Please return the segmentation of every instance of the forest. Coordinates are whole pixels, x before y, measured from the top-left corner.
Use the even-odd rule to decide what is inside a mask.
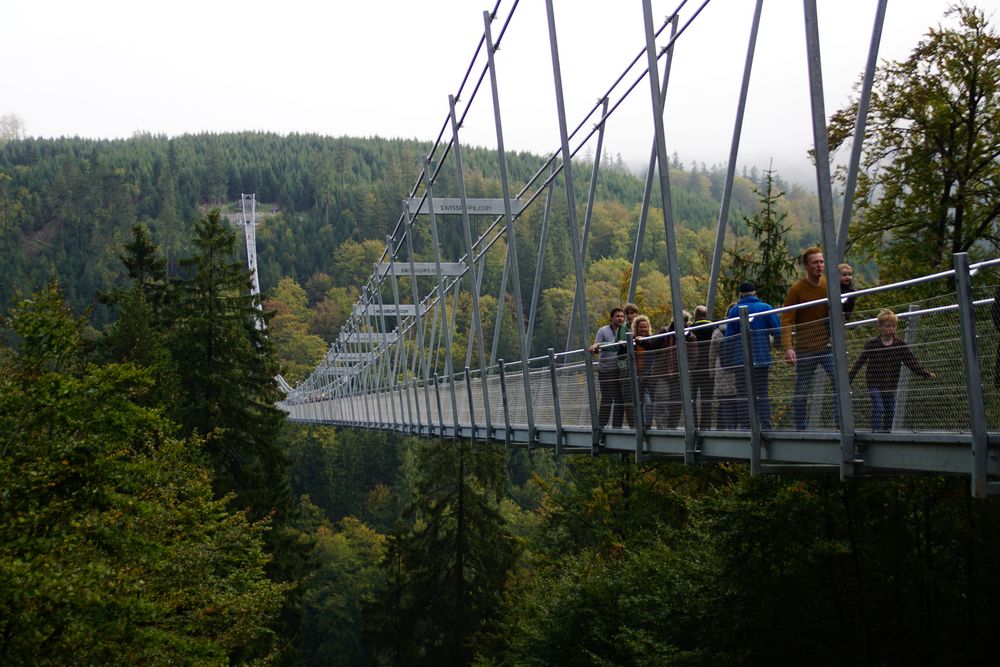
[[[835,476],[751,475],[744,464],[698,465],[504,448],[502,443],[417,440],[400,434],[292,424],[279,411],[278,373],[294,382],[307,374],[337,334],[382,248],[430,145],[410,140],[243,133],[178,136],[139,135],[123,140],[0,138],[0,319],[0,664],[560,665],[961,664],[990,661],[999,653],[1000,585],[993,571],[1000,556],[1000,503],[972,498],[964,476],[840,480]],[[963,5],[946,14],[952,27],[932,29],[907,61],[880,67],[849,249],[862,281],[871,284],[947,267],[951,251],[995,256],[1000,198],[1000,38],[981,11]],[[644,181],[608,155],[599,177],[587,255],[587,288],[596,312],[622,300]],[[762,223],[779,223],[791,254],[818,239],[814,195],[782,181],[776,165],[744,169],[735,181],[727,271],[755,258]],[[670,166],[685,304],[704,295],[725,169],[673,155]],[[562,345],[572,297],[568,231],[550,235],[536,333],[538,348]],[[651,224],[642,260],[640,295],[644,311],[669,317],[663,229]],[[235,201],[255,192],[261,212],[256,240],[263,297],[252,298]],[[469,197],[497,197],[500,191],[495,153],[469,148],[465,163]],[[518,220],[524,275],[531,275],[542,214],[530,212]],[[497,311],[501,261],[485,267],[483,309]],[[525,182],[543,158],[508,154],[512,181]],[[831,145],[849,137],[850,105],[830,118]],[[448,259],[458,260],[462,240],[452,232],[440,240]],[[918,108],[946,115],[911,118]],[[905,116],[910,133],[895,132]]]

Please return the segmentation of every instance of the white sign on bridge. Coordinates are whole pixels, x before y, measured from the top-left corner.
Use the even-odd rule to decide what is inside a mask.
[[[345,343],[377,343],[386,342],[391,343],[397,341],[397,333],[391,333],[361,332],[349,334],[345,339]]]
[[[505,213],[504,199],[495,199],[467,198],[465,209],[469,215],[501,215]],[[460,215],[463,209],[461,198],[433,198],[433,212],[437,215]],[[427,199],[413,198],[407,200],[410,215],[427,214],[429,209]],[[519,199],[511,199],[511,211],[513,215],[520,214],[524,207],[524,202]]]
[[[359,352],[339,352],[329,360],[335,363],[351,363],[367,361],[372,358],[371,353]]]
[[[416,313],[416,307],[411,304],[384,304],[381,308],[376,304],[356,304],[353,309],[354,315],[363,316],[366,314],[372,317],[377,317],[383,315],[392,317],[399,316],[414,316]],[[427,306],[421,306],[421,316],[427,312]]]
[[[424,262],[414,263],[412,273],[410,264],[406,262],[396,262],[392,264],[392,271],[396,276],[425,275],[437,275],[437,269],[436,264],[431,262]],[[441,262],[441,275],[452,276],[460,275],[465,271],[466,267],[465,263],[455,262]],[[388,274],[390,265],[389,263],[376,263],[376,270],[380,276]]]
[[[352,367],[330,367],[326,369],[326,375],[337,377],[342,377],[353,376],[359,374],[359,369]]]

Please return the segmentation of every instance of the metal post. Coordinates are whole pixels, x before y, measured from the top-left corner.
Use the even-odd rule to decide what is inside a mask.
[[[861,93],[859,98],[855,129],[844,194],[844,200],[839,230],[836,257],[838,261],[844,261],[846,254],[846,245],[861,152],[866,126],[871,93],[877,62],[883,24],[886,10],[887,0],[879,0],[877,7],[867,63]]]
[[[505,429],[504,442],[506,447],[510,447],[511,433],[511,425],[509,413],[508,398],[503,358],[499,359],[497,364],[501,389],[502,406],[504,415]]]
[[[507,290],[508,274],[510,263],[510,248],[508,244],[502,276],[500,289],[498,294],[497,309],[495,320],[494,334],[491,348],[490,363],[491,367],[496,364],[498,347],[501,331],[502,316],[506,308],[506,304],[505,295]]]
[[[643,449],[645,434],[644,426],[645,421],[643,397],[640,390],[640,384],[637,374],[637,369],[635,347],[635,341],[631,332],[627,332],[625,339],[627,358],[627,372],[633,399],[635,422],[635,462],[640,464],[643,460]]]
[[[399,360],[403,376],[400,381],[400,402],[401,418],[403,414],[403,390],[406,394],[406,414],[408,423],[412,425],[414,421],[412,408],[413,398],[406,376],[409,366],[400,318],[397,310],[397,326],[399,349]],[[387,256],[394,301],[397,305],[401,304],[397,277],[395,271],[396,251],[391,234],[387,236]],[[420,303],[415,303],[415,309],[419,314]]]
[[[444,422],[441,401],[440,391],[439,387],[440,379],[438,374],[434,373],[433,377],[434,389],[438,414],[438,419],[439,427],[438,436],[442,438],[444,437]]]
[[[392,394],[395,383],[395,366],[392,355],[387,349],[383,366],[385,388],[388,393],[388,405],[393,425],[398,424],[397,416]],[[388,332],[385,317],[385,309],[381,291],[383,279],[376,270],[376,286],[375,293],[380,315],[380,331]],[[401,334],[398,327],[399,317],[399,304],[396,302],[397,312],[396,319],[397,323],[396,332],[397,336],[396,340],[397,350],[402,346]]]
[[[534,335],[537,309],[541,290],[542,276],[548,232],[548,225],[552,202],[555,190],[553,183],[549,179],[540,233],[531,304],[530,305],[527,331],[528,335],[528,346],[531,350]],[[556,174],[556,164],[554,158],[551,163],[550,174],[550,179]]]
[[[557,378],[557,371],[554,353],[554,349],[550,347],[547,351],[549,363],[550,382],[553,396],[553,402],[555,426],[555,453],[558,457],[562,452],[562,447],[564,439],[564,434],[562,426],[561,410]]]
[[[404,231],[407,244],[408,259],[410,267],[410,279],[413,302],[416,306],[415,316],[416,335],[419,359],[422,367],[423,391],[428,425],[431,419],[431,412],[430,399],[428,391],[429,377],[429,370],[424,347],[422,325],[421,327],[420,300],[417,284],[417,274],[415,268],[413,244],[412,240],[413,230],[413,223],[408,208],[404,203],[403,212],[405,222]]]
[[[817,184],[823,245],[828,249],[836,249],[836,231],[833,218],[833,208],[825,109],[823,93],[818,24],[816,0],[804,0],[805,27]],[[853,477],[860,462],[855,451],[855,433],[846,356],[846,340],[840,288],[839,273],[836,262],[831,260],[825,266],[831,339],[837,404],[839,408],[841,443],[841,478]]]
[[[470,422],[471,430],[470,441],[474,442],[477,436],[477,429],[471,380],[470,371],[468,366],[464,366],[464,374],[466,386],[467,396],[469,406]]]
[[[418,435],[421,435],[423,431],[423,422],[419,408],[418,384],[416,376],[411,376],[410,381],[414,398],[414,402],[417,407],[416,414],[416,423],[411,425],[411,432]],[[428,425],[430,422],[430,415],[428,411],[427,415]]]
[[[663,115],[658,82],[658,63],[652,17],[651,0],[643,0],[643,11],[647,45],[648,74],[653,108],[653,118],[656,136],[658,171],[660,179],[661,198],[667,249],[677,356],[685,431],[685,463],[692,464],[696,462],[698,453],[695,449],[696,426],[694,416],[685,330],[683,319],[683,306],[670,190],[668,162],[666,148]]]
[[[441,324],[445,342],[445,373],[450,379],[454,374],[452,355],[452,333],[448,325],[444,283],[441,266],[440,244],[434,209],[429,157],[425,156],[423,165],[426,199],[434,249],[434,258],[437,276],[437,284],[438,298],[441,309]],[[451,393],[452,414],[457,413],[456,401],[453,389]]]
[[[757,0],[755,8],[747,52],[736,117],[731,144],[724,189],[720,210],[710,278],[709,289],[706,303],[710,318],[714,318],[714,309],[728,219],[737,158],[738,154],[750,79],[754,57],[763,0]]]
[[[972,287],[967,253],[955,253],[954,262],[959,315],[959,324],[965,368],[965,375],[969,410],[973,460],[971,474],[971,489],[973,497],[982,498],[988,495],[990,485],[987,478],[988,468],[988,449],[987,428],[976,332]]]
[[[753,367],[752,334],[748,306],[739,306],[739,313],[741,332],[741,342],[743,353],[743,362],[744,383],[747,405],[746,407],[750,426],[750,466],[752,475],[759,475],[761,471],[761,425],[759,417],[756,393],[756,388],[753,382]]]
[[[604,135],[606,125],[605,121],[608,111],[609,99],[605,96],[602,101],[602,113],[598,131],[597,146],[591,173],[591,178],[588,193],[587,207],[585,212],[583,233],[581,243],[581,260],[585,271],[589,234],[591,224],[602,152]],[[573,338],[573,328],[577,305],[574,293],[574,298],[571,308],[571,315],[568,325],[568,330],[566,350],[572,349],[571,342]],[[582,346],[586,346],[586,340],[587,332],[583,332]]]
[[[467,199],[458,130],[457,116],[455,109],[455,100],[453,96],[449,96],[449,103],[453,140],[453,149],[456,166],[456,179],[459,190],[459,196],[462,202],[462,221],[465,244],[473,312],[472,325],[475,330],[478,349],[480,369],[485,368],[486,361],[479,302],[479,285],[476,279],[476,271],[474,249],[471,234],[471,225],[466,205]],[[481,383],[488,441],[492,426],[489,403],[489,393],[487,384],[483,379]],[[469,344],[470,351],[472,343],[470,339]],[[467,360],[466,366],[470,365]]]
[[[546,8],[549,31],[558,119],[567,198],[567,222],[570,229],[577,295],[577,300],[580,305],[579,311],[581,331],[581,337],[585,338],[590,330],[589,326],[585,292],[585,278],[581,261],[578,221],[576,213],[571,159],[560,65],[553,7],[553,0],[546,0]],[[599,450],[600,432],[592,356],[584,353],[585,371],[591,419],[591,423],[596,426],[592,430],[592,452],[596,454]]]
[[[484,15],[486,51],[490,75],[497,141],[498,160],[505,212],[506,232],[511,270],[516,313],[516,320],[522,364],[522,379],[524,387],[529,444],[535,439],[533,409],[531,396],[530,375],[527,362],[529,358],[527,347],[524,316],[518,270],[517,253],[509,183],[503,139],[503,135],[498,93],[496,70],[494,59],[494,46],[490,28],[491,16],[489,11],[485,11]]]
[[[895,401],[896,408],[892,426],[893,431],[899,430],[904,425],[906,404],[908,393],[908,387],[911,373],[907,367],[902,372],[897,387]],[[911,315],[907,320],[907,330],[904,339],[906,345],[912,347],[916,340],[916,336],[919,324],[919,315]],[[912,304],[909,307],[909,312],[913,313],[919,310],[919,306]]]
[[[628,301],[634,303],[636,299],[639,271],[646,226],[649,211],[656,165],[657,153],[655,139],[651,148],[637,231],[628,296]],[[661,88],[661,104],[665,105],[673,54],[673,39],[676,34],[678,22],[678,17],[675,13],[671,20],[671,40],[668,48]]]
[[[456,388],[456,375],[452,366],[449,376],[449,382],[451,398],[453,423],[455,428],[455,437],[458,438],[458,426],[459,428]],[[460,303],[459,299],[460,295],[460,286],[457,278],[452,284],[454,287],[454,295],[451,314],[451,320],[449,326],[450,332],[455,332],[457,315]]]
[[[371,372],[373,399],[375,406],[375,415],[380,429],[384,423],[382,411],[382,404],[380,394],[382,386],[381,378],[383,375],[382,371],[383,361],[388,344],[387,339],[383,339],[383,341],[375,346],[372,353],[375,358],[371,360]],[[372,297],[371,290],[368,290],[366,307],[364,316],[367,327],[374,329],[379,332],[385,334],[384,329],[373,327],[371,323],[371,316],[367,313],[372,305]]]

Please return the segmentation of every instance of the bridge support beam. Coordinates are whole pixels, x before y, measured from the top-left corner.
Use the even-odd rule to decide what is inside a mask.
[[[628,297],[628,301],[634,303],[636,299],[638,280],[646,227],[651,198],[657,158],[657,148],[654,140],[650,153],[635,242]],[[677,31],[678,17],[676,13],[670,18],[671,28],[671,33],[661,86],[661,104],[665,105],[669,81],[669,76],[673,59],[673,44]]]
[[[965,368],[965,375],[972,441],[972,455],[971,490],[974,497],[982,498],[987,496],[991,490],[987,479],[988,461],[988,444],[985,408],[982,392],[982,383],[976,334],[972,287],[967,253],[956,253],[954,257],[954,263],[959,315],[959,325]]]
[[[590,330],[585,292],[585,277],[581,259],[578,221],[574,191],[572,166],[567,123],[553,5],[553,0],[546,0],[546,10],[549,32],[561,150],[567,199],[567,222],[569,226],[574,265],[576,288],[576,299],[579,304],[579,314],[583,347],[587,344],[585,337]],[[585,373],[589,406],[593,425],[591,447],[593,454],[598,453],[602,426],[599,422],[592,355],[584,354]]]
[[[686,443],[685,460],[686,464],[695,464],[699,458],[696,449],[696,432],[689,369],[689,363],[683,317],[683,306],[671,196],[662,104],[659,90],[658,61],[652,17],[651,0],[643,0],[643,12],[647,47],[648,77],[651,94],[661,200],[667,250],[678,371],[680,378],[682,409]]]
[[[832,254],[836,249],[836,230],[834,226],[832,190],[820,53],[819,32],[816,0],[804,0],[805,27],[813,133],[819,207],[823,245],[827,253],[825,272],[827,287],[830,337],[836,388],[836,399],[839,416],[839,428],[841,436],[841,477],[845,479],[856,475],[862,462],[855,451],[855,437],[853,413],[846,357],[846,340],[838,268]]]
[[[492,37],[490,24],[493,19],[487,10],[484,14],[484,35],[491,85],[497,143],[497,150],[501,184],[503,195],[506,232],[516,314],[516,320],[521,358],[522,360],[521,371],[525,394],[526,416],[529,433],[529,447],[534,435],[534,422],[530,380],[529,357],[526,338],[524,312],[521,295],[521,286],[519,278],[516,241],[513,219],[509,179],[508,175],[501,117],[498,94],[497,78],[494,54],[494,43]]]
[[[763,0],[756,0],[755,8],[747,52],[730,150],[725,183],[721,203],[711,269],[709,287],[706,303],[710,320],[715,318],[714,309],[728,219],[737,159],[750,80],[762,8]]]
[[[863,139],[867,122],[868,111],[886,10],[887,0],[879,0],[874,23],[868,58],[858,105],[855,127],[845,186],[835,259],[837,263],[845,261],[847,239]]]

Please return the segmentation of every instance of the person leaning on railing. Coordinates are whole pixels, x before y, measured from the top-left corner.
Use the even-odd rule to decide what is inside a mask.
[[[599,354],[598,363],[598,381],[601,394],[597,426],[603,428],[608,424],[610,418],[612,428],[621,428],[624,415],[624,404],[623,381],[620,363],[623,359],[625,334],[625,314],[622,308],[616,307],[609,312],[609,324],[598,329],[594,343],[587,349],[594,354]]]
[[[654,398],[654,384],[656,379],[653,373],[656,360],[656,351],[664,348],[666,341],[664,337],[650,338],[652,332],[649,318],[644,315],[637,315],[632,322],[632,331],[635,343],[635,369],[639,391],[638,399],[634,404],[643,406],[643,426],[647,429],[652,427]]]
[[[624,409],[624,423],[626,427],[634,428],[636,424],[635,416],[634,399],[632,395],[632,386],[630,381],[627,377],[627,364],[623,354],[619,362],[619,366],[621,370],[622,390]],[[638,314],[638,307],[635,303],[629,302],[624,305],[625,320],[624,327],[626,331],[633,331],[633,323]]]
[[[692,393],[696,414],[696,422],[698,430],[706,430],[712,427],[712,420],[714,389],[714,381],[712,372],[709,366],[709,358],[710,344],[713,333],[716,329],[708,318],[708,310],[706,305],[697,305],[694,310],[693,334],[697,340],[698,353],[697,360],[691,365]]]
[[[677,353],[677,335],[666,335],[674,332],[675,321],[668,326],[660,329],[656,335],[665,335],[664,354],[658,362],[658,368],[653,371],[657,375],[655,395],[655,419],[659,428],[673,429],[678,427],[683,409]],[[696,338],[693,333],[686,330],[692,317],[688,311],[682,311],[683,321],[681,333],[685,340],[689,369],[696,367],[699,351]]]

